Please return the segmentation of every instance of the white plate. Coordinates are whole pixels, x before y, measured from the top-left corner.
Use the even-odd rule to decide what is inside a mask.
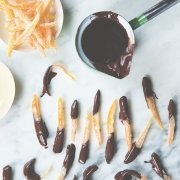
[[[7,113],[11,107],[14,100],[15,94],[15,84],[13,76],[11,72],[10,71],[7,66],[2,63],[0,63],[0,119],[2,119]]]
[[[58,37],[62,29],[64,17],[63,10],[63,8],[60,0],[55,0],[55,7],[56,15],[55,13],[56,25],[56,37]],[[0,12],[0,38],[5,44],[5,45],[7,44],[9,35],[5,27],[6,23],[6,19],[5,12],[4,14],[1,10]],[[26,44],[24,44],[17,49],[15,50],[20,51],[21,51],[25,52],[35,50],[33,49],[29,46]]]

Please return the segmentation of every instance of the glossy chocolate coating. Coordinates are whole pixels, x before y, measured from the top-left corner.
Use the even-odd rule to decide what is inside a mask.
[[[63,166],[66,170],[66,175],[67,175],[74,161],[75,155],[75,153],[76,149],[74,144],[71,144],[67,146],[65,160],[64,158]]]
[[[71,108],[71,118],[73,119],[77,119],[79,115],[78,102],[79,101],[75,100],[72,105]]]
[[[49,66],[45,73],[43,80],[43,88],[41,97],[42,97],[47,93],[50,97],[51,95],[51,93],[49,91],[49,87],[51,80],[58,74],[54,72],[53,73],[52,68],[54,66],[50,65],[52,66]]]
[[[98,170],[98,166],[96,165],[92,165],[88,167],[87,167],[84,172],[83,175],[83,180],[90,180],[91,176],[94,172]]]
[[[151,163],[152,164],[152,168],[157,174],[158,175],[163,178],[164,178],[165,174],[167,176],[169,175],[167,174],[165,169],[164,168],[160,159],[158,155],[154,152],[153,154],[152,152],[151,159],[150,161],[145,161],[145,163]]]
[[[85,164],[87,159],[88,159],[89,153],[89,141],[85,142],[87,143],[83,143],[81,149],[79,157],[79,161],[81,164]]]
[[[124,96],[122,96],[119,101],[120,109],[119,117],[121,120],[123,124],[123,121],[128,121],[128,123],[130,118],[129,117],[128,105],[127,98]]]
[[[108,138],[106,145],[106,147],[105,158],[107,163],[110,164],[111,161],[116,151],[116,147],[115,136],[113,132]]]
[[[3,180],[12,180],[12,170],[11,166],[8,165],[4,167],[3,170]]]
[[[41,179],[39,174],[36,173],[34,169],[34,167],[36,159],[33,159],[29,161],[24,165],[23,173],[24,171],[24,175],[27,180],[40,180]]]
[[[141,178],[141,173],[140,175],[137,171],[131,170],[126,169],[126,170],[121,171],[116,174],[114,178],[117,180],[131,180],[133,176],[134,177],[135,177],[139,179]]]
[[[65,132],[64,128],[60,130],[59,131],[59,127],[57,130],[55,139],[53,147],[53,152],[56,153],[61,153],[63,149],[64,141],[64,132]]]
[[[126,164],[130,163],[136,159],[136,158],[139,154],[141,150],[142,149],[137,148],[135,143],[133,143],[132,146],[131,150],[126,154],[124,162]]]
[[[134,45],[132,45],[127,33],[125,29],[119,21],[118,14],[111,12],[99,12],[94,14],[94,17],[90,24],[87,26],[83,33],[81,42],[83,51],[94,67],[100,71],[120,79],[124,77],[129,74],[130,67],[133,53],[134,49]]]
[[[176,106],[173,100],[171,99],[169,102],[168,108],[169,114],[169,118],[171,118],[171,117],[176,115]]]
[[[94,115],[99,111],[100,105],[100,90],[98,90],[95,96],[94,101],[93,111],[93,115]]]
[[[34,120],[34,122],[36,133],[38,139],[40,144],[45,147],[47,147],[47,139],[49,135],[45,122],[43,122],[43,120],[38,121]]]
[[[142,84],[145,98],[149,97],[153,97],[155,95],[153,89],[152,88],[152,84],[151,80],[147,77],[143,77],[143,79]]]

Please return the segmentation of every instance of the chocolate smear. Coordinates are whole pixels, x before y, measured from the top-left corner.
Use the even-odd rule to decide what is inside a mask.
[[[42,120],[34,120],[34,124],[37,136],[38,139],[40,144],[46,148],[47,146],[47,139],[49,135],[45,122],[41,119]]]
[[[129,121],[130,117],[128,108],[128,104],[126,96],[122,96],[119,101],[120,109],[119,117],[121,120],[123,124],[123,121]]]
[[[133,143],[132,146],[131,150],[126,154],[124,162],[126,164],[130,163],[135,160],[139,153],[140,153],[141,149],[137,148],[135,143]]]
[[[93,173],[98,170],[98,166],[96,165],[92,165],[87,168],[85,170],[83,174],[83,180],[90,180]]]
[[[51,94],[49,90],[49,87],[51,80],[58,74],[52,71],[53,65],[50,66],[49,66],[45,73],[43,80],[43,90],[41,96],[42,97],[47,93],[50,97],[51,95]]]
[[[71,144],[67,146],[65,160],[64,158],[63,166],[66,170],[66,175],[67,175],[74,161],[75,155],[75,153],[76,149],[74,144]]]
[[[114,133],[111,133],[111,134],[108,138],[106,146],[105,158],[107,163],[110,164],[110,162],[112,159],[116,151],[116,146],[115,137]]]
[[[75,100],[72,105],[71,108],[71,118],[73,119],[77,119],[79,114],[78,102],[79,101]]]
[[[93,115],[95,115],[98,111],[99,113],[100,103],[100,90],[98,90],[95,96],[94,101],[93,111]]]
[[[23,173],[24,171],[24,175],[27,180],[40,180],[41,179],[39,174],[36,173],[34,167],[36,159],[33,159],[29,161],[24,165]]]
[[[89,141],[85,142],[87,143],[83,143],[81,149],[79,157],[79,163],[84,164],[85,164],[87,159],[88,159],[89,153]]]
[[[64,128],[60,130],[58,127],[57,130],[56,135],[53,147],[53,152],[56,153],[61,153],[63,149],[64,141],[64,135],[65,129]]]
[[[172,116],[176,116],[176,106],[173,100],[171,99],[169,102],[168,108],[169,114],[169,120]]]
[[[158,175],[163,178],[168,177],[169,177],[166,171],[163,166],[161,161],[158,155],[154,152],[153,154],[152,152],[151,159],[150,161],[145,161],[145,163],[151,163],[152,164],[152,168],[157,174]]]
[[[131,180],[133,176],[134,177],[135,177],[139,179],[141,178],[141,173],[140,175],[137,171],[133,170],[129,170],[128,169],[121,171],[116,174],[114,178],[117,180]]]
[[[8,165],[4,167],[3,170],[3,180],[12,180],[12,170],[11,166]]]

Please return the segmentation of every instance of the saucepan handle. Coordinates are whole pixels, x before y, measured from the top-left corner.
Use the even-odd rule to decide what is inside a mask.
[[[141,26],[147,22],[163,12],[179,2],[180,2],[180,0],[163,0],[161,1],[152,7],[148,10],[143,13],[139,16],[133,19],[129,22],[133,30],[134,30]]]

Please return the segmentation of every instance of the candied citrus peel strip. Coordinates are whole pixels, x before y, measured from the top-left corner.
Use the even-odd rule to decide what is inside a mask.
[[[114,100],[110,108],[108,113],[107,124],[107,130],[108,134],[110,134],[114,132],[114,118],[117,106],[117,102],[118,101]]]
[[[40,108],[39,99],[37,95],[34,95],[33,98],[32,105],[32,109],[33,115],[36,121],[40,120],[38,121],[40,121],[41,119],[41,115]]]
[[[152,123],[152,119],[150,119],[147,123],[146,125],[137,138],[135,142],[137,148],[141,148],[143,144],[148,133]]]
[[[58,100],[58,127],[59,129],[63,129],[65,126],[64,110],[64,104],[62,99],[60,97]]]
[[[63,66],[59,64],[54,64],[53,67],[56,67],[63,71],[70,79],[75,80],[75,77]]]

